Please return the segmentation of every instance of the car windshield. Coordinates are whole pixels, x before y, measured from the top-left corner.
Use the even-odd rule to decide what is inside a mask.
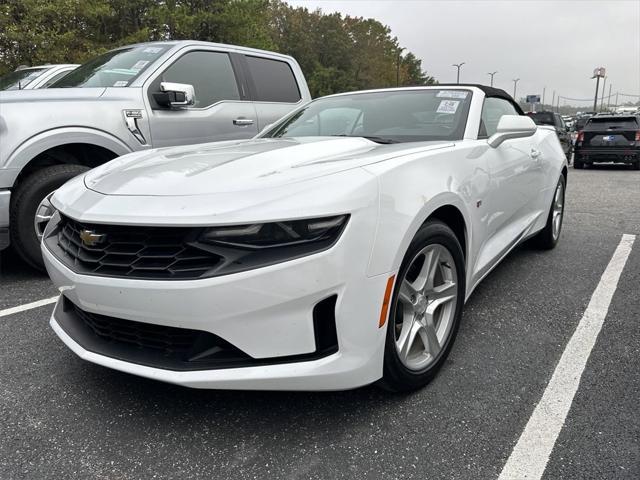
[[[538,125],[549,125],[554,126],[554,114],[546,112],[532,112],[528,114],[534,121]]]
[[[157,59],[171,47],[167,45],[151,44],[114,50],[97,57],[82,65],[50,86],[49,88],[92,87],[127,87],[145,70]]]
[[[379,143],[389,143],[436,140],[457,140],[463,138],[472,92],[467,90],[425,89],[409,89],[397,91],[384,91],[365,93],[358,93],[321,98],[312,102],[299,110],[266,133],[263,137],[295,137],[328,136],[366,137]]]
[[[11,72],[1,77],[0,78],[0,90],[18,90],[24,88],[43,73],[49,67],[44,67],[42,68],[32,68],[19,70]]]

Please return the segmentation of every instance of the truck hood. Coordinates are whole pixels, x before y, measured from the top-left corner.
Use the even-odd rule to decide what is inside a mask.
[[[0,104],[24,103],[61,102],[93,100],[100,97],[105,92],[106,88],[53,88],[49,89],[19,90],[4,91],[0,91]]]
[[[264,189],[300,182],[404,155],[453,146],[452,142],[428,142],[382,145],[363,138],[327,137],[301,137],[282,139],[257,139],[241,141],[230,141],[160,149],[135,153],[123,156],[91,171],[84,178],[86,187],[101,194],[136,196],[190,196]]]

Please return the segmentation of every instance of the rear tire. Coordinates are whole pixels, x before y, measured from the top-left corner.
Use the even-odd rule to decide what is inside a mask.
[[[38,207],[44,198],[72,178],[90,169],[82,165],[68,164],[56,165],[40,169],[22,181],[12,193],[10,213],[10,227],[11,243],[18,254],[31,266],[42,271],[44,266],[34,223],[34,218]]]
[[[445,361],[451,349],[460,324],[465,293],[465,267],[463,251],[453,231],[445,224],[439,221],[430,221],[421,227],[408,248],[396,278],[387,325],[384,359],[383,377],[379,382],[380,386],[391,391],[410,391],[423,387],[433,379]],[[411,338],[407,332],[413,331],[414,325],[417,329]],[[416,288],[422,282],[426,285],[424,289]],[[422,264],[415,263],[423,256]],[[423,272],[434,272],[423,276]]]
[[[583,162],[576,159],[574,159],[574,163],[573,165],[574,169],[582,169],[584,168],[584,164]]]
[[[640,170],[640,160],[634,164],[633,167],[634,170]]]
[[[565,192],[566,181],[564,175],[561,175],[557,185],[544,229],[539,232],[532,240],[539,248],[548,250],[555,248],[559,240],[564,216]]]

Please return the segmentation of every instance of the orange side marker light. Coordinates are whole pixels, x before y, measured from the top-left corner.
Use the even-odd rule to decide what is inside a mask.
[[[391,298],[395,277],[395,275],[393,275],[388,279],[383,300],[379,321],[379,328],[381,328],[385,325],[389,309],[389,305]]]

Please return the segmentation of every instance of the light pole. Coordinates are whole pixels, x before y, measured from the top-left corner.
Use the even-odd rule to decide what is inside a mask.
[[[490,72],[486,73],[490,76],[491,80],[490,81],[490,86],[493,87],[494,79],[494,75],[499,72],[495,71],[494,72]]]
[[[466,63],[464,62],[462,62],[458,64],[453,64],[451,65],[457,68],[457,78],[456,83],[460,84],[460,71],[461,67]]]
[[[605,77],[606,73],[606,69],[603,67],[599,67],[594,69],[593,76],[590,78],[596,78],[596,89],[594,99],[593,112],[597,112],[598,93],[599,87],[599,82],[601,77]]]
[[[518,102],[516,95],[517,87],[517,82],[521,79],[519,78],[515,79],[513,79],[514,87],[514,92],[513,96],[515,101]]]
[[[605,76],[603,82],[603,87],[602,94],[601,98],[600,111],[603,111],[604,103],[605,92],[606,88],[607,76]]]

